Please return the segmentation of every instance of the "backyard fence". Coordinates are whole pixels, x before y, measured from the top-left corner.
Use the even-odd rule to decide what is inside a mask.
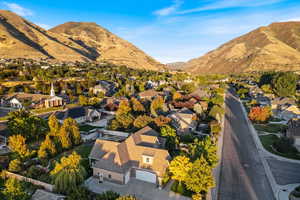
[[[5,177],[10,178],[14,178],[20,181],[23,181],[31,183],[34,185],[43,187],[46,190],[52,192],[54,189],[54,185],[53,185],[43,182],[30,178],[17,174],[9,172],[6,171],[5,173]]]

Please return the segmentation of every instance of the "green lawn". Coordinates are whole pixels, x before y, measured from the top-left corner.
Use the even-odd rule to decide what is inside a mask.
[[[300,160],[300,156],[299,153],[297,154],[291,152],[289,153],[281,153],[275,150],[272,146],[274,143],[279,141],[281,139],[275,135],[262,135],[264,136],[259,136],[260,139],[262,144],[266,150],[274,154],[284,157],[293,159]]]
[[[54,157],[53,160],[57,161],[61,161],[60,160],[62,157],[70,155],[73,151],[76,151],[82,158],[83,159],[87,159],[93,146],[93,144],[82,144],[69,150],[61,153]]]
[[[258,131],[260,131],[272,133],[279,133],[283,131],[287,126],[286,125],[278,124],[254,124],[255,129]]]
[[[92,149],[93,145],[91,144],[85,144],[81,145],[75,148],[74,150],[80,155],[81,155],[82,158],[88,158],[89,155]]]
[[[85,124],[86,125],[81,125],[79,126],[79,130],[82,131],[87,132],[96,128],[99,128],[94,126],[93,126]]]

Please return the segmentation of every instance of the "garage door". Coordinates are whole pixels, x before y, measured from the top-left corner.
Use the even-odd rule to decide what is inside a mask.
[[[136,170],[136,179],[142,180],[143,181],[152,183],[156,183],[156,175],[150,172],[140,170]]]

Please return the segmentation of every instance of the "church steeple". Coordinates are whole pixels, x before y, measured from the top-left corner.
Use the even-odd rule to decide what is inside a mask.
[[[52,97],[56,96],[55,93],[54,86],[53,88],[53,83],[51,83],[51,85],[50,96]]]

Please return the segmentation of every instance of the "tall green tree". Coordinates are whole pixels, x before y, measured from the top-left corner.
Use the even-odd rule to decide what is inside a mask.
[[[17,111],[11,112],[9,114],[8,123],[8,127],[12,135],[13,134],[21,134],[28,139],[37,139],[42,136],[46,135],[47,130],[48,132],[48,127],[47,122],[43,119],[39,117],[32,115],[29,111],[22,109]]]
[[[285,97],[294,96],[296,92],[296,88],[298,79],[298,75],[297,75],[292,72],[280,72],[282,73],[278,73],[273,80],[272,84],[275,92],[278,96]]]

